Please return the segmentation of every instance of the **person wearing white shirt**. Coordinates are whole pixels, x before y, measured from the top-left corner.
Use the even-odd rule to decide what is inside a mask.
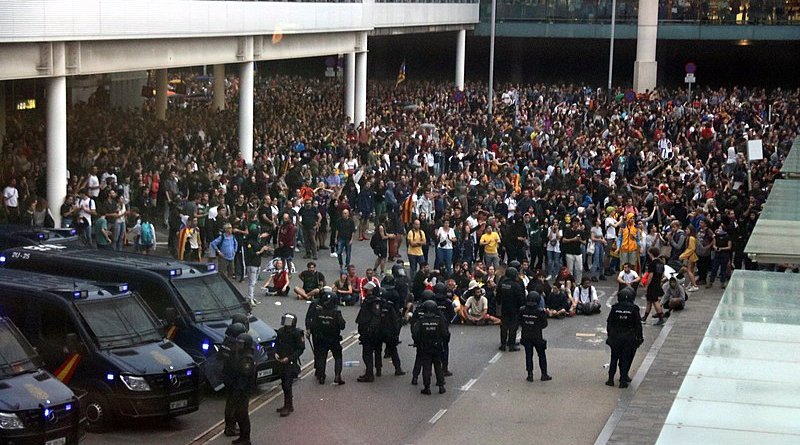
[[[639,285],[641,279],[639,275],[636,271],[631,269],[631,263],[624,263],[623,270],[619,272],[617,279],[619,286],[619,290],[629,286],[636,292]]]
[[[91,173],[88,176],[86,180],[86,188],[88,189],[88,193],[89,197],[93,198],[97,198],[99,196],[100,188],[100,181],[97,175],[97,167],[92,167]]]
[[[453,271],[453,245],[457,240],[454,229],[450,227],[450,221],[444,218],[443,225],[436,230],[436,239],[437,243],[436,248],[436,262],[439,266],[440,269],[443,268],[447,276],[451,275]]]
[[[8,186],[4,188],[3,193],[4,203],[11,222],[15,222],[19,217],[19,193],[16,187],[16,178],[11,178]]]
[[[96,215],[96,205],[94,199],[90,197],[87,190],[83,189],[81,192],[80,197],[77,203],[78,210],[78,222],[79,232],[85,243],[91,246],[92,232],[92,217]]]
[[[577,314],[590,315],[600,313],[601,307],[595,287],[591,285],[591,279],[587,276],[582,279],[581,285],[575,288],[573,292],[573,298],[576,303],[576,310]]]

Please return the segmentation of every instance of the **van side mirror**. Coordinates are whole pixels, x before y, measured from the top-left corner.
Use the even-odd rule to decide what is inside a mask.
[[[178,317],[177,310],[173,307],[167,307],[165,310],[164,315],[165,319],[168,324],[173,325],[177,322]]]
[[[65,337],[65,341],[67,350],[71,353],[80,353],[81,347],[81,343],[76,333],[68,333]]]

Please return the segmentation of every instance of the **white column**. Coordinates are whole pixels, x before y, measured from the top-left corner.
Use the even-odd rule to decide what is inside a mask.
[[[636,92],[640,93],[646,90],[652,90],[656,87],[657,73],[656,51],[658,24],[658,0],[639,0],[639,5],[637,35],[637,55],[634,67],[634,80],[633,87]]]
[[[463,91],[464,87],[465,75],[464,73],[465,69],[465,56],[466,34],[465,28],[458,31],[457,40],[456,56],[455,77],[455,83],[456,89]]]
[[[60,210],[66,195],[67,175],[67,96],[66,77],[62,75],[47,79],[46,89],[47,101],[46,144],[47,166],[46,170],[47,180],[47,196],[48,206],[56,223],[56,227],[60,226],[61,219]]]
[[[246,164],[253,164],[253,124],[254,120],[253,116],[254,94],[254,62],[250,61],[240,64],[239,119],[239,145],[240,153]]]
[[[168,77],[167,69],[156,70],[156,86],[155,109],[156,118],[160,120],[166,120],[167,103]]]
[[[355,104],[356,60],[356,52],[346,53],[345,59],[344,100],[344,108],[345,116],[350,119],[350,123],[354,121]]]
[[[362,122],[366,122],[367,82],[367,51],[356,53],[355,97],[354,123],[357,127]]]
[[[224,110],[226,105],[225,98],[225,64],[218,64],[213,66],[213,98],[212,109],[216,111]]]

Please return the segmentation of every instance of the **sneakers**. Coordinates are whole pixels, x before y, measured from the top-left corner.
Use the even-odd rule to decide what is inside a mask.
[[[689,286],[686,290],[686,292],[694,292],[699,290],[700,289],[696,286]]]
[[[342,376],[338,376],[334,378],[334,383],[338,385],[344,385],[345,383],[345,381],[340,377]]]
[[[251,302],[252,305],[258,305],[262,303],[258,300],[257,299],[253,299]]]
[[[335,252],[331,252],[330,255],[330,257],[335,258],[339,257],[337,256],[339,255]]]
[[[659,317],[658,321],[654,324],[657,326],[663,325],[665,323],[665,319],[662,315],[662,317]]]

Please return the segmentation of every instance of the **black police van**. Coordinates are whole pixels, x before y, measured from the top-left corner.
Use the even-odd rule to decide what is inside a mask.
[[[134,418],[175,416],[197,411],[199,403],[199,370],[191,357],[172,342],[163,338],[160,332],[163,328],[140,298],[129,290],[127,284],[94,284],[69,278],[25,271],[0,268],[0,312],[12,320],[35,347],[44,361],[45,368],[73,389],[88,392],[83,406],[90,430],[104,430],[116,415]]]
[[[68,387],[41,368],[40,359],[33,348],[18,330],[11,320],[0,314],[0,444],[77,445],[83,436],[83,422],[79,400]]]
[[[155,314],[167,323],[167,336],[194,358],[210,386],[217,391],[223,387],[218,349],[224,338],[224,334],[234,315],[247,317],[254,342],[258,383],[276,380],[279,376],[276,370],[277,362],[274,357],[275,330],[250,313],[249,303],[233,285],[219,274],[214,263],[189,263],[166,258],[119,252],[68,248],[64,246],[43,244],[18,248],[4,252],[6,268],[11,268],[47,272],[93,280],[123,281],[129,283],[132,291],[138,292]]]
[[[16,247],[46,243],[66,245],[76,247],[81,247],[85,245],[78,235],[76,229],[68,228],[55,229],[53,228],[37,228],[28,226],[16,225],[0,225],[0,251]]]

